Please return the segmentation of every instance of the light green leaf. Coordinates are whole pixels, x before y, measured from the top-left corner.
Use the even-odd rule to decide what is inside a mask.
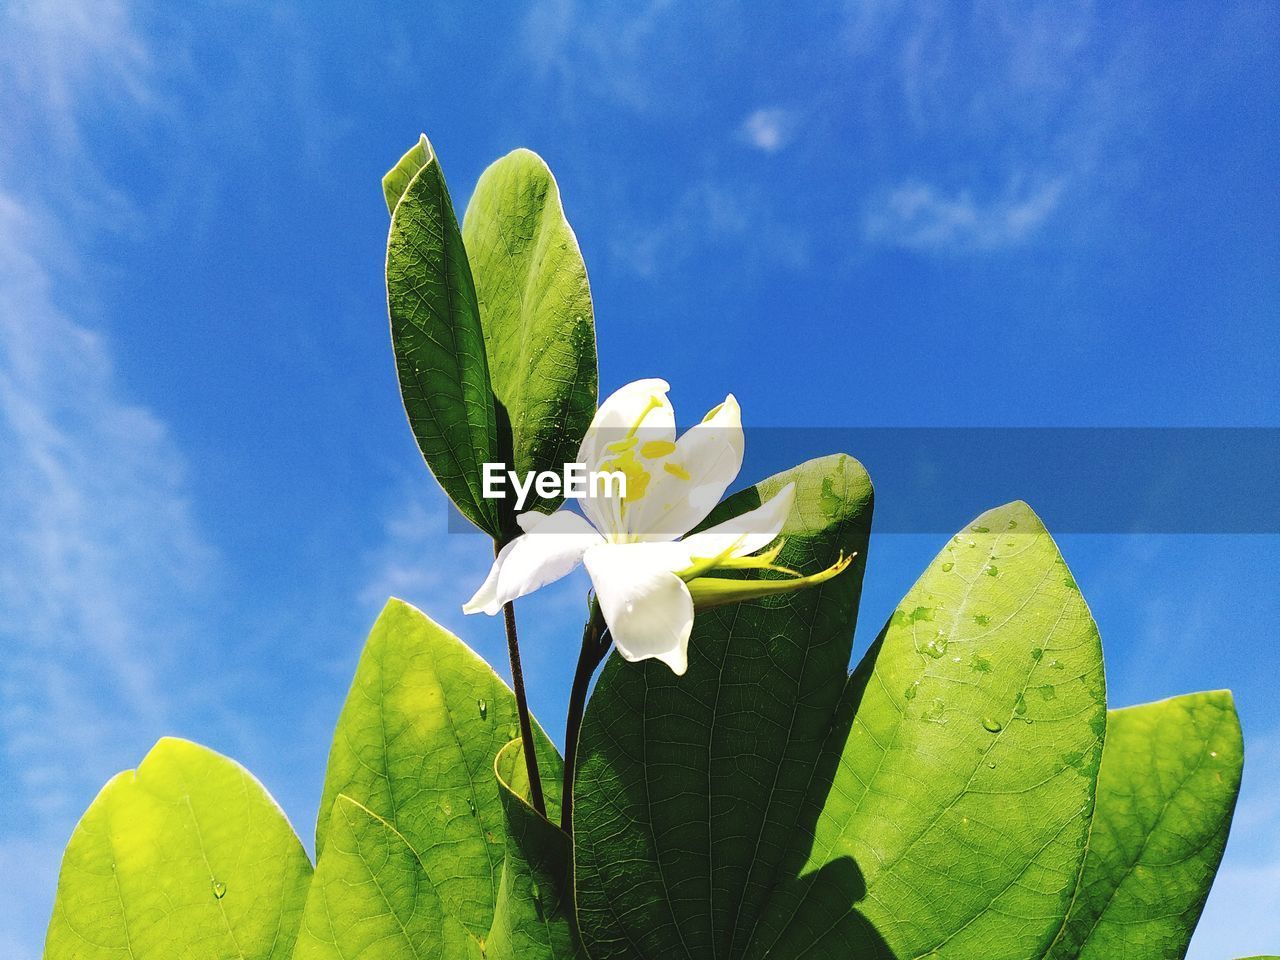
[[[738,956],[775,883],[811,779],[825,775],[816,767],[846,678],[871,516],[872,490],[865,471],[853,458],[837,456],[812,461],[730,498],[706,523],[714,523],[755,507],[791,481],[797,484],[796,503],[782,534],[787,541],[778,562],[806,573],[827,568],[842,552],[859,554],[852,568],[830,582],[808,590],[699,612],[689,646],[689,672],[680,678],[659,662],[628,663],[614,655],[605,667],[587,708],[576,780],[575,849],[579,919],[586,948],[593,957],[667,960]]]
[[[1016,503],[986,513],[949,542],[905,598],[850,680],[830,740],[839,765],[828,789],[817,779],[812,800],[822,806],[810,839],[798,833],[801,849],[790,881],[779,885],[746,955],[775,958],[971,958],[975,960],[1020,960],[1041,955],[1065,915],[1082,860],[1105,731],[1104,677],[1098,633],[1086,605],[1050,536],[1026,504]]]
[[[550,470],[558,472],[575,459],[578,445],[594,414],[597,398],[596,344],[589,282],[577,239],[564,214],[557,183],[541,156],[521,148],[496,161],[481,176],[463,219],[463,236],[476,286],[492,386],[498,404],[499,444],[512,452],[507,460],[519,472]],[[553,510],[560,498],[531,500],[526,509]]]
[[[392,340],[401,392],[409,422],[427,465],[463,515],[492,536],[501,537],[504,530],[493,501],[482,497],[482,463],[500,462],[495,405],[490,383],[476,294],[468,261],[440,165],[425,136],[388,175],[383,187],[390,200],[406,177],[410,177],[393,209],[387,252],[386,275]]]
[[[504,860],[507,817],[494,768],[494,757],[519,731],[514,695],[490,667],[463,643],[404,601],[390,600],[373,628],[337,725],[326,776],[317,831],[318,863],[323,874],[329,845],[330,813],[339,795],[345,795],[393,828],[421,862],[426,883],[433,888],[446,915],[460,924],[477,942],[484,941],[492,924]],[[535,724],[537,750],[548,807],[557,817],[562,764],[549,740]]]
[[[488,960],[586,960],[579,950],[573,916],[573,895],[570,883],[571,851],[569,837],[534,810],[528,802],[528,777],[519,741],[512,741],[499,753],[495,763],[502,803],[506,814],[506,853],[493,924],[486,945],[485,955]]]
[[[406,152],[393,168],[383,178],[382,184],[389,215],[393,214],[395,208],[414,176],[431,161],[434,154],[431,146],[424,133],[418,142]]]
[[[273,799],[245,769],[219,754],[187,741],[167,738],[159,741],[136,770],[120,773],[105,786],[75,829],[65,854],[44,954],[45,960],[220,960],[228,956],[250,960],[289,960],[312,870],[299,840]]]
[[[1222,856],[1238,791],[1243,760],[1243,741],[1231,694],[1227,690],[1194,694],[1110,712],[1087,855],[1071,910],[1048,955],[1056,960],[1160,960],[1184,956]]]
[[[302,930],[293,960],[344,960],[358,956],[362,960],[481,960],[481,945],[445,908],[412,847],[390,824],[347,796],[339,795],[332,806],[326,853],[320,858],[306,907]]]

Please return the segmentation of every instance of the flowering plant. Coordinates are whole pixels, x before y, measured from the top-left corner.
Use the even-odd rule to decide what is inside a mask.
[[[316,827],[315,866],[267,791],[237,764],[189,741],[163,739],[137,768],[108,782],[67,845],[45,951],[47,960],[162,958],[598,960],[879,958],[981,960],[1162,960],[1184,954],[1224,848],[1240,778],[1243,744],[1230,692],[1217,691],[1108,711],[1100,635],[1051,536],[1025,503],[994,508],[961,529],[911,588],[849,674],[873,504],[870,478],[852,456],[827,455],[724,497],[743,464],[741,413],[732,395],[678,439],[666,382],[638,379],[597,404],[596,334],[586,270],[551,172],[536,154],[517,150],[486,170],[459,226],[436,154],[424,136],[383,180],[391,222],[386,269],[392,341],[404,407],[425,461],[460,513],[492,538],[497,559],[465,609],[505,616],[512,687],[466,646],[407,603],[391,599],[372,630],[336,728]],[[565,731],[563,759],[527,708],[514,603],[582,562],[593,585]],[[525,509],[485,493],[487,464],[521,477],[576,465],[626,481],[564,508],[560,488],[524,486]]]

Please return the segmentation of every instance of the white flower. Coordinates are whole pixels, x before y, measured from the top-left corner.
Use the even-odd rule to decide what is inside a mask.
[[[584,562],[611,636],[622,656],[630,661],[659,658],[677,674],[684,674],[695,609],[751,598],[821,582],[841,572],[850,562],[847,558],[809,578],[773,564],[777,549],[753,557],[777,538],[794,503],[795,487],[790,483],[757,508],[691,536],[678,539],[708,517],[740,470],[744,446],[739,406],[732,395],[677,440],[667,382],[649,378],[622,387],[601,404],[579,448],[578,461],[590,472],[620,472],[627,478],[625,495],[589,496],[581,500],[586,518],[564,508],[550,515],[527,511],[516,519],[524,532],[501,549],[484,583],[463,609],[467,613],[497,614],[505,604],[564,576]],[[749,580],[708,577],[707,572],[724,568],[778,570],[791,579]]]

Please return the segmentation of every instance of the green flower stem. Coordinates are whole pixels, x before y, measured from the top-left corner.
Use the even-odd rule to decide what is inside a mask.
[[[598,602],[593,598],[572,686],[566,724],[561,825],[564,832],[572,837],[573,788],[577,749],[588,690],[592,676],[612,645]]]
[[[530,715],[525,688],[520,655],[513,602],[507,602],[503,609],[513,689],[516,700],[524,755],[529,783],[531,804],[538,813],[546,817],[546,808],[542,788]],[[495,555],[500,548],[495,540]]]

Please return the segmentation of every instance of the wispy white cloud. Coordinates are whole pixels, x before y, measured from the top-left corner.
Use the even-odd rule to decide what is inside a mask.
[[[949,195],[931,184],[916,182],[900,185],[872,205],[865,216],[865,235],[870,242],[924,250],[974,251],[1022,244],[1048,220],[1058,207],[1064,191],[1065,180],[1057,179],[1031,187],[1013,186],[996,198],[980,202],[965,188]]]
[[[81,130],[86,111],[122,102],[145,111],[153,101],[148,53],[123,2],[8,3],[0,13],[0,112],[7,118],[0,154],[0,327],[0,699],[0,768],[8,788],[0,793],[0,942],[9,956],[31,955],[50,897],[60,849],[72,822],[112,768],[136,731],[162,725],[174,705],[166,674],[192,636],[192,614],[216,559],[191,514],[182,453],[159,416],[134,400],[113,367],[111,346],[96,328],[92,288],[96,267],[81,252],[131,208],[83,154]]]
[[[873,189],[864,201],[867,242],[943,252],[975,252],[1025,243],[1057,215],[1103,203],[1129,167],[1134,132],[1140,128],[1144,98],[1142,56],[1136,42],[1106,35],[1091,2],[953,5],[931,0],[887,4],[859,3],[849,6],[841,42],[856,59],[875,58],[884,65],[884,83],[872,88],[866,122],[878,129],[899,129],[906,157],[915,158],[909,173]]]
[[[777,107],[756,109],[745,118],[739,129],[739,136],[749,145],[765,153],[775,153],[790,145],[794,135],[797,119],[793,112]]]
[[[669,0],[650,0],[644,3],[579,3],[574,0],[543,0],[531,6],[523,24],[522,36],[526,57],[539,78],[556,86],[563,111],[574,111],[577,99],[584,97],[603,97],[631,110],[644,111],[660,103],[649,66],[656,43],[662,39],[661,29],[668,13],[679,8]]]

